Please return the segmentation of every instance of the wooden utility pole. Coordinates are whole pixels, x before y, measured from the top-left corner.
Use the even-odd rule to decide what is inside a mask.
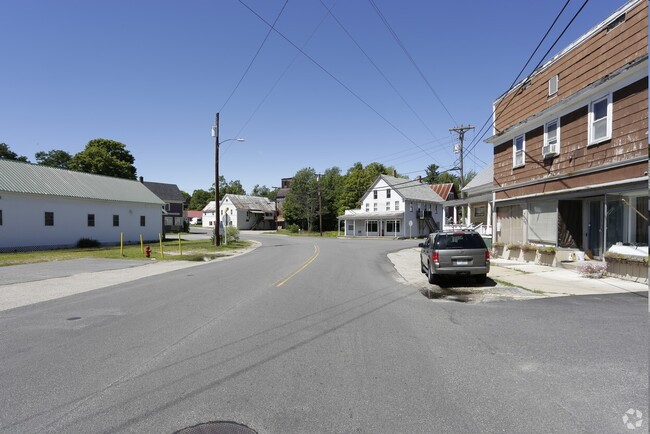
[[[464,186],[464,170],[463,166],[464,162],[463,146],[464,140],[464,134],[469,130],[474,129],[474,126],[469,125],[464,127],[461,123],[461,126],[448,129],[451,132],[456,132],[459,136],[459,141],[458,148],[454,151],[460,155],[460,192],[461,199],[463,196],[462,189]]]

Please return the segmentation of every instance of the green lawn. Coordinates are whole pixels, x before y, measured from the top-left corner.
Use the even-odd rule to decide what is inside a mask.
[[[118,246],[90,248],[63,249],[27,252],[0,253],[0,266],[4,266],[33,263],[85,258],[101,258],[135,260],[146,259],[140,244],[124,246],[123,250]],[[229,251],[248,247],[252,243],[245,241],[229,241],[226,246],[215,247],[210,240],[201,240],[183,241],[179,244],[178,240],[168,240],[162,242],[162,255],[160,243],[145,244],[150,246],[151,250],[150,256],[158,260],[202,260],[206,258],[219,256],[225,254]]]

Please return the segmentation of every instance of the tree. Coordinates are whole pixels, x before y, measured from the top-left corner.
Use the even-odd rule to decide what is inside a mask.
[[[43,151],[36,152],[35,157],[38,165],[68,169],[71,158],[72,160],[72,155],[62,150],[55,149],[47,152]]]
[[[318,209],[317,184],[316,174],[313,168],[305,168],[298,171],[294,176],[291,183],[291,188],[286,197],[283,206],[283,211],[287,224],[296,224],[302,229],[312,230],[313,225],[318,217],[317,211]]]
[[[100,138],[89,141],[84,150],[76,154],[70,161],[69,168],[73,170],[89,173],[129,179],[136,179],[136,169],[133,164],[135,160],[124,144],[114,141]]]
[[[341,192],[343,184],[343,177],[339,168],[337,167],[333,167],[326,170],[320,178],[318,189],[321,193],[322,211],[323,230],[334,230],[338,227],[338,222],[337,218],[338,214],[338,209],[336,205],[337,199]]]
[[[471,182],[475,177],[477,174],[477,172],[473,170],[471,170],[465,174],[464,175],[464,184],[465,186]]]
[[[198,189],[193,191],[189,204],[188,208],[191,210],[202,210],[209,202],[214,200],[214,190],[211,192],[200,189]]]
[[[8,145],[5,143],[0,143],[0,158],[5,159],[25,162],[29,162],[29,160],[24,156],[19,156],[14,152],[10,150]]]
[[[189,205],[190,201],[192,196],[188,193],[184,191],[181,190],[180,192],[182,196],[183,196],[185,200],[185,204]]]
[[[343,178],[341,188],[336,200],[336,208],[339,215],[344,213],[346,209],[353,209],[358,207],[361,198],[380,174],[388,175],[393,173],[393,169],[382,164],[378,163],[370,163],[364,168],[362,163],[358,162],[351,167]]]
[[[425,170],[426,175],[422,180],[424,183],[429,184],[435,184],[439,183],[438,179],[440,175],[439,170],[439,166],[435,164],[431,163]]]
[[[264,197],[270,198],[271,192],[271,190],[265,185],[261,186],[257,183],[253,188],[250,194],[251,196]]]

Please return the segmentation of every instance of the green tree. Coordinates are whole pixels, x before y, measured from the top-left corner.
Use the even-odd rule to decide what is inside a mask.
[[[191,199],[191,195],[188,193],[184,191],[180,190],[181,195],[183,196],[185,200],[185,204],[189,205]]]
[[[343,177],[339,168],[337,167],[333,167],[326,170],[320,179],[319,185],[317,187],[321,194],[323,230],[336,230],[338,223],[337,217],[338,215],[338,209],[336,205],[338,197],[341,193],[343,185]]]
[[[43,151],[36,152],[35,157],[38,165],[68,169],[71,158],[72,160],[72,155],[62,150],[55,149],[47,152]]]
[[[253,188],[250,194],[251,196],[264,197],[270,198],[271,193],[272,193],[270,189],[265,185],[261,186],[257,183]]]
[[[76,154],[70,161],[69,168],[73,170],[89,173],[109,176],[130,179],[136,179],[136,169],[134,165],[135,159],[122,143],[115,141],[100,138],[89,141],[84,150]]]
[[[313,168],[305,168],[298,171],[292,179],[291,188],[286,197],[283,207],[283,211],[287,224],[296,224],[302,229],[312,230],[314,224],[318,217],[317,177]]]
[[[202,189],[198,189],[193,191],[189,204],[188,208],[191,210],[202,210],[210,201],[214,200],[214,191],[211,193]]]
[[[14,152],[10,150],[9,146],[5,143],[0,143],[0,158],[4,159],[20,161],[25,162],[29,162],[29,161],[26,156],[19,156]]]
[[[435,184],[439,183],[438,179],[440,175],[439,170],[439,166],[435,164],[431,163],[425,170],[426,175],[425,176],[422,180],[424,183],[429,184]]]
[[[370,163],[364,168],[362,163],[358,162],[351,167],[343,178],[340,192],[337,196],[335,203],[336,208],[339,215],[343,214],[346,209],[356,209],[360,204],[360,199],[370,187],[380,174],[392,175],[393,169],[382,164],[378,163]]]

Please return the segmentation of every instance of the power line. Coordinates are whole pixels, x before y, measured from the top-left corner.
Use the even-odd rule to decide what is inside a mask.
[[[282,14],[289,0],[285,0],[285,2],[268,32],[248,65],[240,79],[219,111],[221,113],[230,100],[247,74],[261,51],[267,40],[269,36],[274,29],[274,27]]]
[[[345,84],[317,61],[298,46],[281,32],[275,28],[242,0],[237,0],[243,5],[252,13],[268,26],[309,60],[334,80],[360,102],[367,107],[407,140],[427,154],[429,157],[434,158],[430,155],[405,133],[373,107],[359,95],[353,91],[350,87]]]
[[[387,19],[373,0],[368,0],[371,5],[378,15],[393,37],[402,50],[415,68],[421,77],[427,85],[435,97],[444,109],[454,123],[458,124],[457,123],[451,114],[426,77],[404,45],[401,40],[397,34],[390,25]]]
[[[585,0],[579,9],[574,15],[541,59],[533,69],[533,71],[528,75],[524,81],[525,82],[529,79],[544,61],[552,49],[556,46],[560,39],[565,33],[585,7],[589,0]],[[469,146],[468,153],[472,151],[485,136],[487,133],[487,128],[478,140],[473,140]],[[481,132],[491,120],[490,127],[494,125],[494,115],[496,112],[496,106],[490,116],[481,129]],[[554,21],[552,27],[563,12],[570,0],[568,0]],[[514,93],[506,105],[502,110],[506,109],[514,99]],[[514,87],[514,83],[504,94],[504,98]],[[540,43],[544,40],[550,31],[550,27],[549,29]],[[501,100],[500,104],[504,100]]]

